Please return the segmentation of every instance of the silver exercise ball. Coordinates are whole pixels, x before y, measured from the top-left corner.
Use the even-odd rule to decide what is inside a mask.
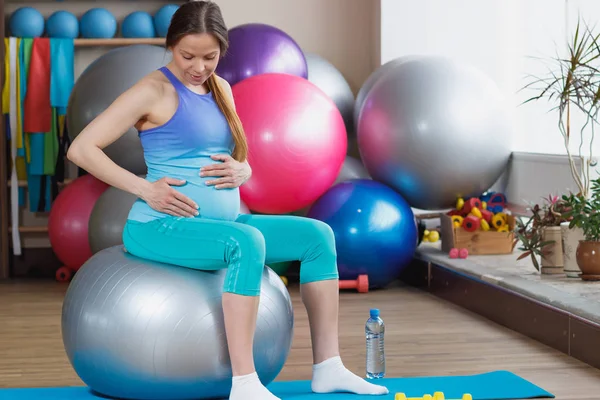
[[[405,56],[398,58],[394,59],[387,62],[382,65],[373,72],[362,85],[357,95],[353,111],[353,122],[355,127],[359,126],[358,125],[358,121],[361,110],[366,96],[377,81],[380,77],[385,76],[386,72],[392,69],[397,65],[404,61],[413,58],[410,56]]]
[[[171,53],[162,47],[151,45],[132,45],[112,49],[97,59],[86,68],[77,80],[70,95],[67,112],[67,126],[70,138],[74,139],[89,123],[110,106],[113,101],[142,78],[151,72],[170,62],[172,57]],[[122,167],[135,174],[145,174],[146,170],[141,143],[136,129],[131,128],[119,139],[104,149],[109,158]]]
[[[90,258],[76,274],[65,295],[62,312],[62,336],[67,355],[76,373],[90,389],[105,396],[123,399],[191,399],[226,398],[230,392],[232,376],[221,302],[223,281],[227,270],[202,271],[144,260],[126,253],[120,245],[99,252]],[[265,266],[262,278],[259,308],[253,350],[257,372],[264,385],[272,382],[283,368],[291,348],[294,322],[292,304],[287,290],[279,275]]]
[[[123,244],[122,236],[124,227],[131,208],[138,197],[130,193],[114,187],[109,187],[98,199],[95,204],[90,215],[88,232],[90,247],[93,254],[110,247]]]
[[[356,179],[371,179],[367,171],[363,165],[360,160],[350,156],[346,156],[346,157],[337,178],[332,186],[349,180]]]
[[[343,118],[348,135],[355,136],[353,119],[354,101],[354,95],[347,81],[340,71],[332,64],[321,56],[313,53],[305,52],[305,57],[307,61],[308,71],[308,80],[320,89],[334,101]]]
[[[427,210],[453,207],[458,197],[477,196],[491,187],[506,169],[511,152],[511,129],[506,106],[499,90],[492,80],[474,67],[446,58],[434,56],[423,56],[404,61],[389,69],[376,82],[365,98],[358,125],[358,142],[362,161],[372,178],[397,190],[412,207]]]

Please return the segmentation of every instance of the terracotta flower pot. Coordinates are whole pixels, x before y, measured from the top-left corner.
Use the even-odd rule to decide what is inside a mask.
[[[582,272],[580,276],[582,280],[595,281],[600,281],[600,241],[589,241],[581,240],[577,248],[576,255],[577,264]]]

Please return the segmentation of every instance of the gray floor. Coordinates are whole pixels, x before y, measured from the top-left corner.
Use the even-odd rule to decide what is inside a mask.
[[[435,243],[422,243],[417,250],[417,257],[426,261],[431,261],[448,268],[482,280],[517,292],[529,297],[580,316],[600,324],[600,282],[587,282],[577,278],[568,278],[564,275],[545,275],[537,271],[529,258],[517,261],[520,251],[516,249],[513,254],[496,256],[492,255],[471,255],[466,259],[450,259],[447,254],[440,251],[440,242]]]

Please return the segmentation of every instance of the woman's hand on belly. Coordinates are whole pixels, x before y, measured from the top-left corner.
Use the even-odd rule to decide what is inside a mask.
[[[230,156],[226,154],[217,154],[211,156],[211,159],[223,162],[207,165],[201,168],[200,173],[200,177],[219,177],[216,179],[210,180],[205,183],[208,185],[213,186],[217,189],[237,188],[247,181],[251,176],[252,172],[248,162],[240,162],[234,159]]]
[[[192,199],[170,186],[181,186],[187,182],[184,180],[165,177],[154,182],[148,184],[140,197],[154,210],[174,216],[193,217],[198,216],[198,205]]]

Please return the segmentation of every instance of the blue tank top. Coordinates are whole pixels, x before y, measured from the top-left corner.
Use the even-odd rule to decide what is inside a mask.
[[[232,154],[234,143],[228,122],[216,103],[212,93],[198,94],[189,89],[165,66],[159,69],[166,76],[177,91],[179,103],[176,111],[170,120],[160,126],[139,132],[147,169],[146,180],[153,182],[164,177],[183,179],[187,182],[181,186],[172,187],[194,200],[199,206],[199,218],[205,218],[230,221],[237,219],[240,209],[240,200],[239,189],[217,189],[213,186],[206,185],[205,181],[216,178],[199,176],[200,167],[220,162],[209,158],[215,154]],[[156,211],[141,199],[136,199],[129,213],[128,219],[145,222],[168,216],[168,214]]]

